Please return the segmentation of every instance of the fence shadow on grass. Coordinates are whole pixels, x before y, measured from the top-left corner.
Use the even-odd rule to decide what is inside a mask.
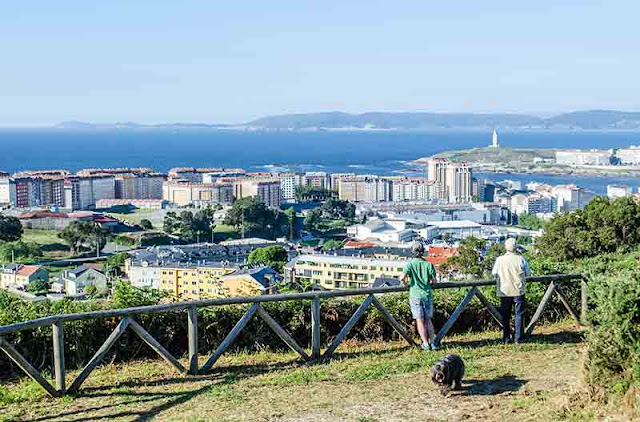
[[[471,396],[478,395],[482,396],[487,395],[494,395],[509,392],[516,392],[528,382],[526,380],[520,379],[512,375],[505,375],[494,379],[484,380],[463,380],[463,385],[462,390],[458,391],[457,395]]]

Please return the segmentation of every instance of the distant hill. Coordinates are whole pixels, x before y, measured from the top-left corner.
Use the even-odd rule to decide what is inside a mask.
[[[329,112],[277,115],[260,118],[243,124],[171,123],[146,125],[133,122],[106,124],[96,124],[74,121],[60,123],[56,128],[85,130],[96,129],[214,129],[281,130],[354,130],[381,129],[393,130],[464,129],[569,129],[598,130],[617,129],[640,130],[640,112],[633,112],[602,110],[567,112],[566,113],[546,118],[531,115],[499,113],[490,114],[476,113],[387,112],[371,112],[359,114],[353,114],[341,112]]]
[[[340,112],[323,112],[325,113],[295,114],[264,117],[250,122],[244,125],[249,127],[269,129],[302,129],[315,128],[336,129],[341,128],[414,129],[445,128],[505,127],[536,127],[542,125],[542,119],[534,116],[511,114],[480,114],[466,113],[446,114],[415,112],[374,112],[359,114],[351,114]]]
[[[632,112],[601,110],[595,110],[591,111],[580,111],[563,114],[545,119],[545,127],[559,127],[588,129],[636,129],[640,128],[640,112]]]

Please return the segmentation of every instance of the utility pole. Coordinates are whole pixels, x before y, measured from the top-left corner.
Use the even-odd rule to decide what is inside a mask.
[[[245,233],[244,216],[244,207],[242,210],[241,223],[241,228],[242,230],[241,234],[241,238],[244,239],[245,237]]]

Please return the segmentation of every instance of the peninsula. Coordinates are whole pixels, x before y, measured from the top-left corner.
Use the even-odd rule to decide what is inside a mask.
[[[637,148],[622,149],[617,151],[607,150],[577,150],[514,148],[489,146],[489,147],[447,151],[428,157],[422,157],[413,162],[417,165],[426,165],[429,159],[438,157],[445,158],[452,162],[465,162],[470,164],[475,171],[489,173],[557,174],[562,175],[576,174],[581,175],[593,175],[640,176],[640,167],[636,164],[626,164],[620,160],[619,153],[625,151],[634,152]]]

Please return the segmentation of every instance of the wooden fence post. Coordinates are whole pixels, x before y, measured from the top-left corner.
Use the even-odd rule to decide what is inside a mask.
[[[188,308],[188,344],[189,362],[189,366],[188,373],[195,376],[198,372],[198,317],[197,308],[194,306]]]
[[[581,320],[583,324],[587,325],[589,321],[588,320],[588,286],[587,281],[583,279],[581,282]]]
[[[65,384],[65,371],[64,348],[64,336],[63,321],[58,321],[52,324],[53,343],[54,361],[54,367],[56,387],[60,393],[64,393],[66,387]]]
[[[314,360],[320,358],[320,344],[321,346],[320,337],[321,333],[320,316],[320,300],[317,296],[312,299],[311,310],[312,336],[312,352],[311,356]]]

